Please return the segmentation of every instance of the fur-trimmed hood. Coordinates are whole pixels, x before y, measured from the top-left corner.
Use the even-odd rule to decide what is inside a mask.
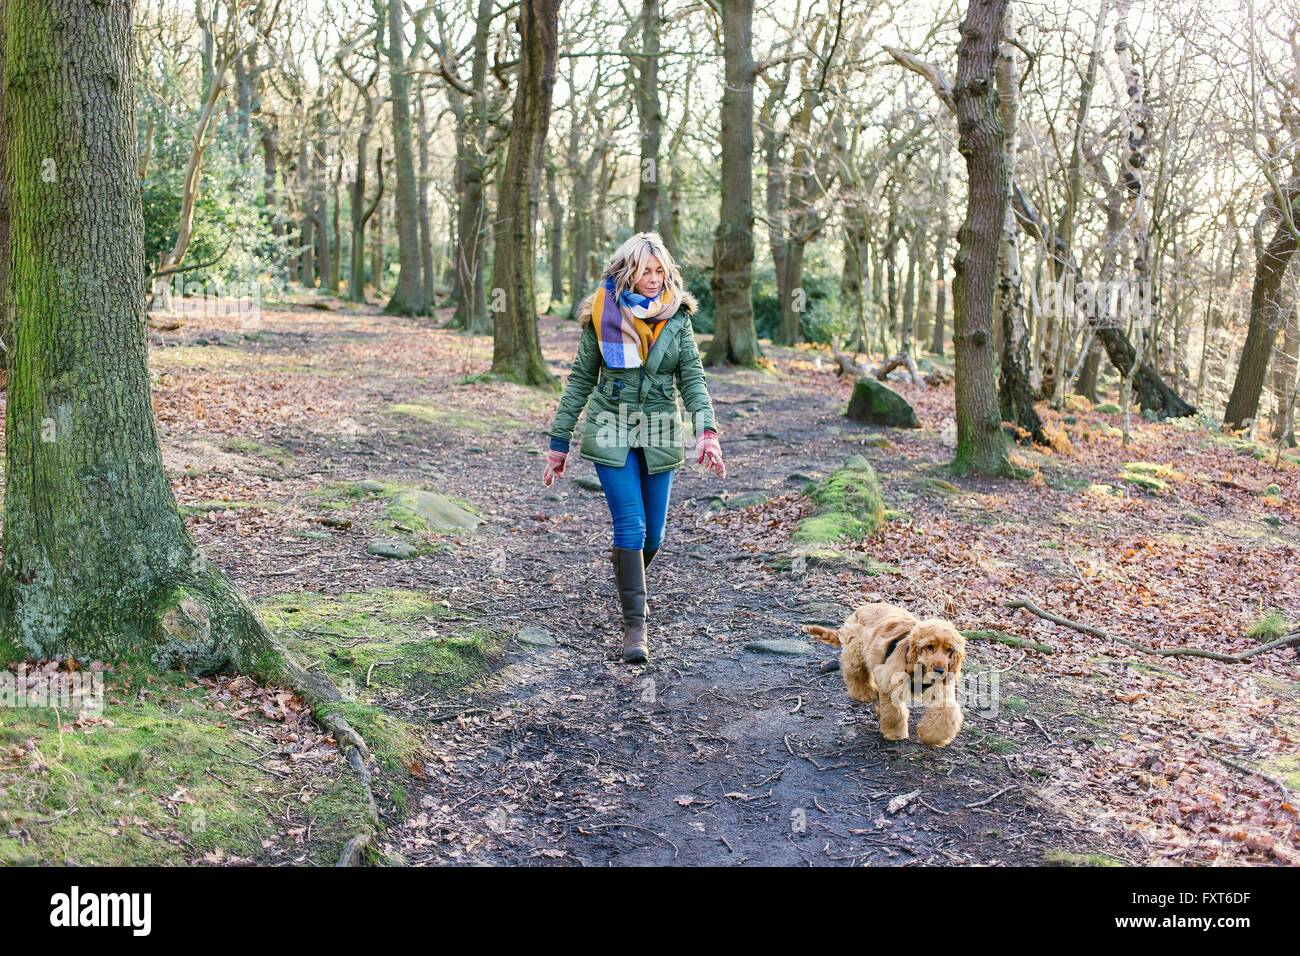
[[[579,305],[577,315],[580,326],[584,326],[591,321],[592,304],[596,293],[594,290],[584,298]],[[681,303],[680,310],[688,315],[692,315],[698,311],[699,305],[697,298],[688,290],[684,288],[681,291]]]

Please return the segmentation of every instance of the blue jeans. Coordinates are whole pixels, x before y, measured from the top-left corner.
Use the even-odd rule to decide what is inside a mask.
[[[636,550],[654,550],[660,547],[665,533],[667,510],[674,469],[652,475],[648,474],[643,449],[631,448],[624,466],[616,467],[595,463],[595,467],[610,510],[613,526],[613,545],[617,548]]]

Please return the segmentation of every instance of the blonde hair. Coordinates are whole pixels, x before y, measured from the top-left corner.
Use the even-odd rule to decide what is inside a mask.
[[[620,295],[633,287],[633,283],[642,273],[651,258],[658,258],[665,271],[665,288],[671,289],[674,295],[680,299],[684,286],[680,269],[668,250],[661,236],[654,231],[634,234],[617,249],[601,276],[602,283],[611,276],[615,278],[615,294]]]

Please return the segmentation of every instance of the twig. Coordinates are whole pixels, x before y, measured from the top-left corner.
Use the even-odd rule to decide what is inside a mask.
[[[1140,652],[1155,656],[1174,657],[1184,656],[1205,658],[1228,663],[1240,663],[1260,654],[1291,644],[1300,643],[1300,630],[1263,645],[1235,654],[1230,654],[1198,648],[1156,648],[1118,636],[1095,626],[1070,620],[1043,610],[1026,597],[1022,597],[1007,603],[1007,607],[1014,609],[1024,609],[1039,617],[1093,636],[1122,644]]]
[[[620,822],[614,822],[612,823],[595,825],[590,828],[593,830],[599,830],[613,828],[626,828],[649,834],[664,842],[673,848],[674,852],[674,860],[678,857],[680,850],[677,844],[666,837],[650,829],[633,824]],[[585,834],[588,832],[581,827],[577,827],[578,831]]]
[[[1043,727],[1039,721],[1034,716],[1029,716],[1029,720],[1035,725],[1042,734],[1051,744],[1055,745],[1056,741],[1052,737]]]
[[[1224,765],[1241,773],[1255,776],[1267,781],[1277,787],[1282,793],[1284,800],[1288,803],[1292,802],[1291,792],[1287,785],[1279,779],[1262,771],[1237,763],[1225,757],[1213,750],[1205,741],[1203,737],[1197,737],[1198,742],[1204,747],[1208,755]]]
[[[1012,786],[1008,786],[998,791],[989,797],[982,800],[965,805],[965,809],[973,809],[987,805],[1000,796],[1016,787]]]

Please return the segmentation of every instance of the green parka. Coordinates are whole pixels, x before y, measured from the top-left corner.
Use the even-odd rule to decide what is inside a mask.
[[[697,431],[718,429],[697,344],[689,316],[699,307],[691,293],[683,292],[681,309],[668,320],[652,346],[643,367],[616,370],[604,364],[590,315],[591,296],[580,306],[581,338],[559,406],[547,435],[564,443],[570,442],[580,412],[587,409],[580,449],[581,458],[618,468],[625,464],[630,447],[643,447],[648,471],[653,474],[679,468],[684,462],[684,427],[678,404],[679,393]]]

